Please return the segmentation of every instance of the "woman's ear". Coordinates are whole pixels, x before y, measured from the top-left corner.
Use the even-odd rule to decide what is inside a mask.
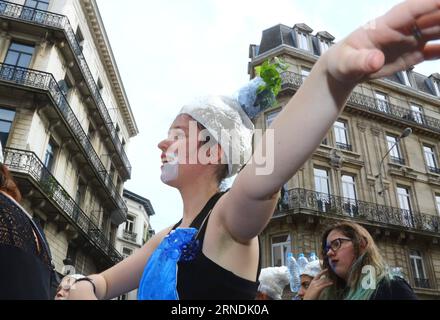
[[[220,164],[221,162],[222,156],[222,152],[223,152],[221,147],[220,144],[210,144],[209,140],[208,142],[205,143],[206,149],[206,154],[210,159],[217,160],[217,164]]]
[[[222,157],[223,151],[220,145],[214,141],[210,141],[206,142],[200,147],[199,152],[202,156],[205,159],[201,162],[204,164],[212,164],[216,165],[218,164],[222,164]]]
[[[368,240],[364,237],[362,237],[360,241],[360,248],[362,251],[365,250],[368,244]]]

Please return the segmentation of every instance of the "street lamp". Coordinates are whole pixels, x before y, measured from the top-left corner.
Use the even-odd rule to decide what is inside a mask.
[[[386,157],[391,151],[400,141],[401,140],[407,137],[412,133],[412,129],[408,127],[409,128],[406,128],[396,140],[396,142],[391,146],[383,157],[380,162],[379,169],[379,173],[376,177],[376,178],[380,178],[381,188],[382,188],[379,192],[378,190],[378,195],[383,196],[384,196],[384,189],[385,191],[383,180],[382,171],[383,163]],[[385,172],[385,167],[383,171]]]

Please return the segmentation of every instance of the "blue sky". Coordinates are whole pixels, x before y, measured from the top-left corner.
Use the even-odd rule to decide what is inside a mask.
[[[152,225],[156,232],[178,221],[182,213],[181,197],[177,191],[160,182],[160,152],[156,145],[167,135],[168,128],[182,104],[197,96],[208,94],[232,94],[249,80],[247,69],[249,44],[259,44],[263,30],[280,23],[291,26],[297,23],[306,23],[316,32],[325,30],[336,37],[337,42],[357,27],[384,13],[399,1],[391,0],[345,1],[285,0],[162,0],[126,0],[122,3],[115,0],[97,0],[104,23],[140,132],[138,136],[132,139],[127,153],[133,167],[132,178],[124,185],[127,189],[151,200],[156,213],[152,220]],[[429,62],[416,67],[416,71],[427,75],[440,71],[440,62]]]

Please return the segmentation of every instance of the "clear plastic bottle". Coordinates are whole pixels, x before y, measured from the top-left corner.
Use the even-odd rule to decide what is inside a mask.
[[[300,275],[298,263],[296,261],[292,253],[289,252],[287,258],[287,266],[289,271],[290,279],[290,288],[292,292],[298,292],[300,288]]]
[[[390,270],[390,274],[394,277],[401,277],[399,278],[405,279],[404,273],[403,272],[403,268],[399,267],[392,267],[388,270]]]
[[[306,257],[305,257],[303,253],[300,253],[298,256],[298,261],[297,261],[299,268],[299,274],[301,274],[305,268],[308,263],[308,261]]]
[[[309,261],[310,262],[317,260],[318,260],[318,258],[315,252],[311,252],[309,256],[308,262]]]

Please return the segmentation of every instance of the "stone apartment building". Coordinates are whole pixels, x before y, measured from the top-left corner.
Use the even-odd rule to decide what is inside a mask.
[[[76,272],[87,274],[98,272],[113,265],[122,259],[122,255],[115,249],[117,227],[127,219],[127,207],[122,197],[123,185],[131,176],[131,166],[126,153],[130,139],[139,133],[95,0],[18,0],[13,2],[0,1],[0,136],[5,155],[5,163],[13,174],[24,197],[23,205],[43,227],[51,249],[57,272],[62,273],[67,265],[75,266]]]
[[[123,196],[128,209],[127,219],[125,223],[120,225],[117,232],[116,247],[117,250],[122,253],[123,258],[127,258],[143,246],[155,233],[155,232],[151,224],[150,217],[155,214],[152,204],[149,200],[131,191],[124,189]],[[137,300],[137,289],[130,292],[119,297],[120,300]]]
[[[440,75],[433,70],[433,74],[427,76],[408,70],[387,78],[367,82],[356,87],[349,99],[343,112],[313,155],[286,185],[286,195],[262,236],[263,252],[263,267],[284,265],[287,252],[299,253],[320,252],[320,238],[323,231],[329,224],[342,220],[356,221],[366,227],[373,236],[388,264],[401,270],[420,298],[438,299],[440,295],[440,171],[439,162],[440,142]],[[257,118],[255,123],[257,128],[266,128],[301,85],[320,55],[332,45],[334,37],[325,31],[315,33],[307,24],[297,24],[292,27],[277,25],[263,31],[260,45],[250,45],[249,75],[254,78],[254,68],[270,58],[279,57],[284,59],[290,68],[282,74],[282,90],[278,98],[278,104]]]

